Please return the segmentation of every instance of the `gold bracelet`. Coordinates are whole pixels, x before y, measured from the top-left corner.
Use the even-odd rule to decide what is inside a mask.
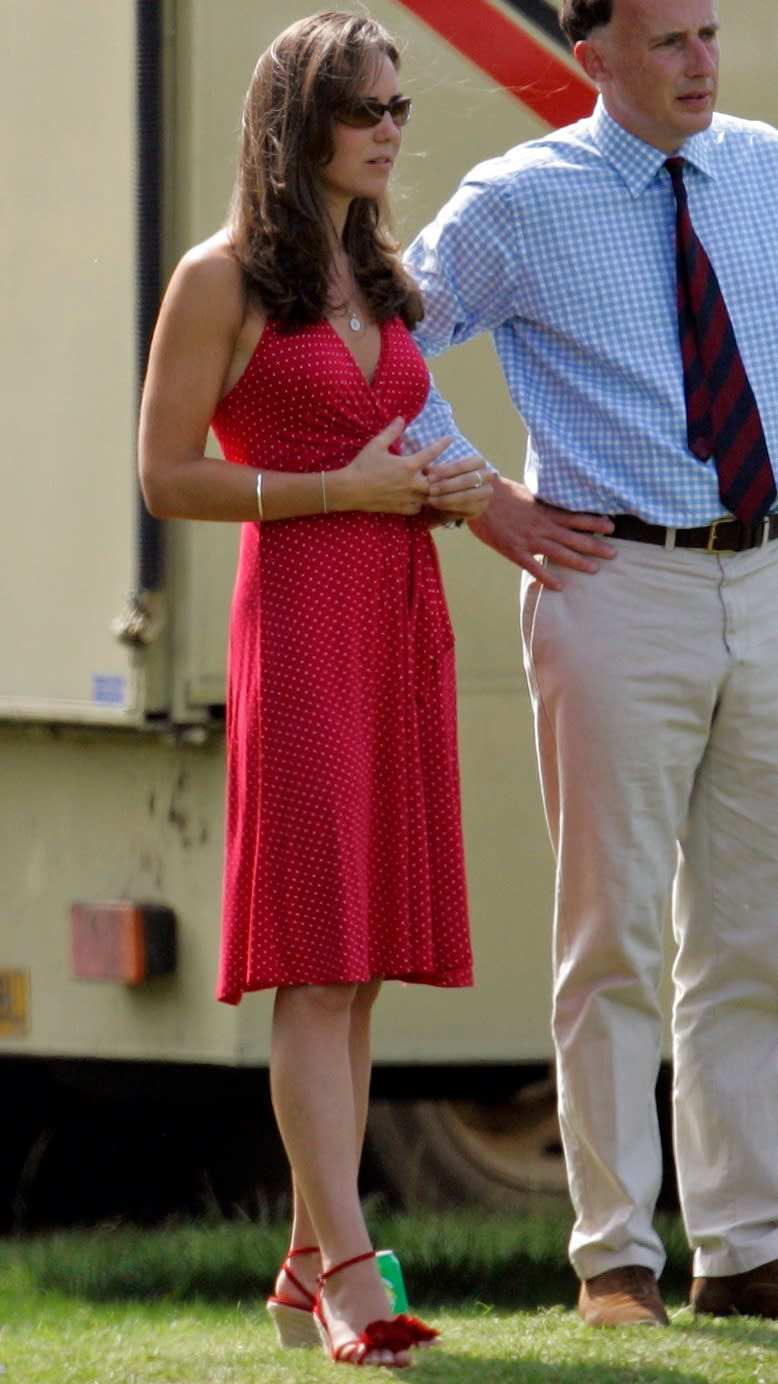
[[[322,470],[320,474],[322,509],[323,514],[328,514],[327,498],[325,484],[325,474]]]
[[[264,518],[262,494],[263,472],[259,471],[257,474],[256,487],[256,495],[258,516],[261,522]]]

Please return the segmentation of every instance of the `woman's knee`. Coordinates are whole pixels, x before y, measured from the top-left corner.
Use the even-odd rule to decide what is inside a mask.
[[[278,988],[276,999],[276,1013],[308,1015],[312,1018],[321,1017],[336,1017],[349,1014],[355,1001],[359,987],[355,984],[334,984],[330,985],[295,986]]]

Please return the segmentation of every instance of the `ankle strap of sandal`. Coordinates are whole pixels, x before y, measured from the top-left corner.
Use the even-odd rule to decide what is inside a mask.
[[[342,1271],[354,1265],[375,1257],[375,1250],[370,1250],[334,1265],[327,1270],[318,1275],[318,1282],[321,1288],[329,1278]]]
[[[297,1256],[306,1255],[314,1253],[319,1253],[319,1248],[318,1244],[313,1246],[294,1248],[290,1249],[287,1254],[286,1259],[290,1260]]]

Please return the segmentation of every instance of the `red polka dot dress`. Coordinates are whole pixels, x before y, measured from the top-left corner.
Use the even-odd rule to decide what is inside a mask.
[[[339,513],[243,525],[231,616],[228,678],[226,843],[218,999],[236,1004],[244,992],[285,985],[364,982],[379,976],[448,987],[472,985],[458,782],[453,636],[432,539],[423,519],[383,514]],[[426,367],[403,323],[395,319],[381,326],[381,351],[374,380],[369,383],[346,344],[326,321],[284,334],[270,321],[243,376],[220,403],[212,424],[227,459],[264,469],[294,472],[333,470],[348,464],[366,443],[400,414],[409,422],[421,409],[429,387]]]

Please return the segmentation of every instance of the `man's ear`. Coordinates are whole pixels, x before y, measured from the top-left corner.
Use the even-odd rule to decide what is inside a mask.
[[[573,49],[574,57],[591,81],[598,86],[607,75],[607,66],[599,44],[588,39],[576,42]]]

